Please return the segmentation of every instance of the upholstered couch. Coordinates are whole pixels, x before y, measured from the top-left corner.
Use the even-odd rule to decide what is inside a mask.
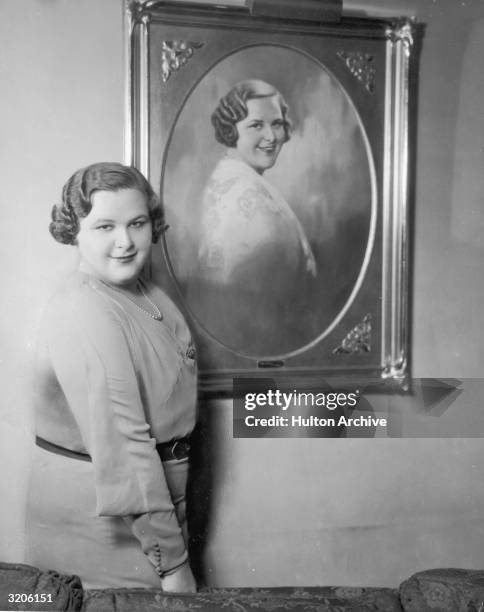
[[[371,612],[479,612],[484,610],[484,571],[455,569],[436,569],[418,573],[402,583],[399,588],[313,587],[301,588],[279,587],[275,588],[203,589],[195,595],[181,594],[168,594],[158,590],[129,589],[83,590],[79,577],[62,575],[51,571],[42,571],[29,565],[0,563],[0,610],[92,612],[154,612],[158,610],[173,612],[254,612],[258,611],[277,612]]]

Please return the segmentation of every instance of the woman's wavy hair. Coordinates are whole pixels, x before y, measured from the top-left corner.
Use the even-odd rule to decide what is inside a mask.
[[[125,166],[119,163],[102,162],[90,165],[75,172],[65,184],[62,191],[62,203],[53,206],[51,216],[52,220],[49,226],[50,233],[59,243],[74,245],[80,228],[80,218],[86,217],[92,209],[92,196],[95,191],[108,191],[115,192],[122,189],[136,189],[145,196],[152,225],[152,242],[156,243],[165,227],[163,210],[160,202],[146,178],[135,167]]]
[[[239,136],[236,125],[240,121],[244,119],[248,116],[247,102],[252,99],[257,99],[275,96],[278,98],[284,122],[285,136],[284,142],[288,141],[291,135],[292,125],[287,116],[289,108],[281,93],[273,86],[263,81],[252,79],[237,83],[225,96],[221,98],[217,107],[211,116],[211,122],[215,129],[215,137],[218,142],[228,147],[235,147]]]

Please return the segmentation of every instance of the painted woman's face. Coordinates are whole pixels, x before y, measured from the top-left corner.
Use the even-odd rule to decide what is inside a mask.
[[[91,198],[92,208],[86,217],[80,219],[80,230],[77,236],[77,243],[81,259],[81,269],[110,284],[128,287],[134,285],[151,251],[152,235],[152,225],[145,196],[137,189],[122,189],[117,191],[95,191]]]
[[[236,156],[250,166],[260,174],[274,165],[276,161],[286,137],[283,114],[277,96],[271,96],[257,99],[252,99],[247,102],[248,116],[236,124],[238,135],[235,152]]]

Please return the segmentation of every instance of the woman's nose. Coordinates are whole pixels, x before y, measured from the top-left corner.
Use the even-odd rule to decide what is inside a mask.
[[[275,140],[275,133],[273,129],[270,125],[266,125],[263,130],[263,135],[264,139],[271,142]]]
[[[115,246],[122,248],[128,248],[133,245],[133,241],[130,232],[128,228],[121,227],[116,230],[115,239]]]

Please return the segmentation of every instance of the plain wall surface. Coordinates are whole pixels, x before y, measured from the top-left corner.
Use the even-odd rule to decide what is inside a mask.
[[[3,267],[0,303],[0,339],[1,429],[0,462],[2,473],[0,488],[1,521],[0,558],[7,561],[22,559],[26,478],[31,438],[31,363],[37,323],[44,304],[63,275],[76,265],[75,249],[56,243],[47,230],[52,205],[60,199],[62,185],[76,169],[91,162],[103,160],[123,161],[123,12],[120,0],[42,1],[0,2],[0,81],[1,85],[0,152],[3,184],[0,194],[2,216],[0,250]]]
[[[484,502],[481,471],[484,449],[481,438],[457,439],[232,440],[232,403],[219,401],[203,406],[213,425],[211,442],[216,456],[210,530],[205,557],[206,578],[215,586],[344,584],[395,586],[414,571],[431,567],[484,567],[482,506]],[[76,265],[75,250],[53,242],[47,231],[50,209],[67,177],[79,167],[97,160],[122,160],[124,106],[122,0],[25,0],[15,3],[0,2],[1,162],[3,182],[0,197],[2,216],[0,251],[3,263],[0,305],[0,383],[1,387],[0,466],[0,560],[23,561],[24,508],[31,439],[30,369],[36,325],[43,305],[61,276]],[[481,1],[432,0],[372,2],[344,2],[345,11],[375,15],[414,15],[426,25],[420,64],[414,224],[412,342],[413,375],[417,377],[482,377],[483,350],[484,256],[482,74],[484,6]],[[467,383],[465,390],[439,422],[454,418],[480,426],[482,381]],[[399,409],[404,433],[421,426],[404,401]]]

